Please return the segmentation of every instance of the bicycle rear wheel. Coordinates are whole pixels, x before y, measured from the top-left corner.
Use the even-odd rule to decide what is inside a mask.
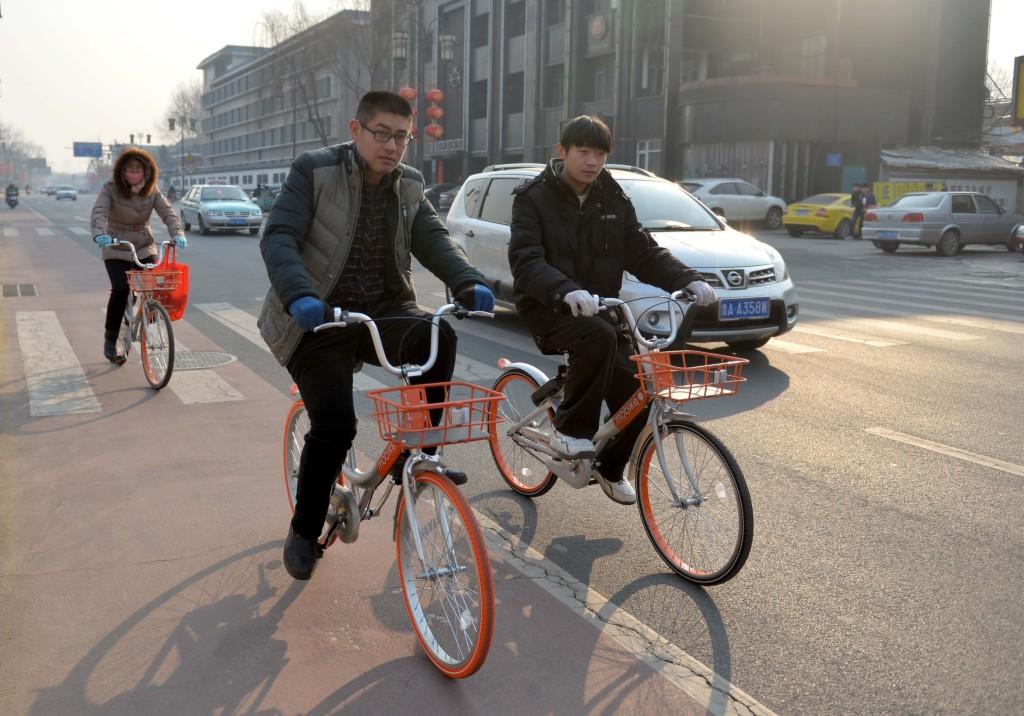
[[[465,678],[476,672],[486,659],[492,637],[494,601],[492,572],[480,528],[465,498],[449,479],[436,473],[424,471],[416,474],[413,490],[414,511],[425,562],[419,560],[413,529],[407,516],[404,490],[399,499],[396,514],[396,545],[400,582],[408,615],[421,645],[434,665],[449,678]]]
[[[173,331],[170,320],[165,310],[157,301],[147,300],[143,308],[143,320],[139,333],[142,365],[147,379],[153,388],[159,390],[166,386],[172,374],[174,362],[174,342]]]
[[[509,426],[520,421],[535,409],[531,396],[540,387],[534,379],[522,371],[513,369],[504,373],[496,380],[493,389],[505,396],[498,406],[500,420],[490,425],[490,447],[496,465],[503,479],[513,491],[525,496],[537,497],[549,491],[558,478],[548,470],[540,458],[516,443],[506,432]],[[554,413],[549,409],[525,426],[533,432],[551,434],[553,427]]]
[[[662,444],[670,475],[664,475],[656,453],[655,436],[648,430],[643,440],[636,469],[636,485],[640,514],[646,531],[657,552],[674,572],[693,582],[708,585],[725,582],[737,574],[748,557],[753,537],[753,517],[750,496],[744,477],[733,456],[718,438],[702,427],[687,421],[674,421],[663,427]],[[684,461],[691,466],[697,490],[693,489],[686,475]],[[670,480],[679,498],[674,498],[669,487]]]

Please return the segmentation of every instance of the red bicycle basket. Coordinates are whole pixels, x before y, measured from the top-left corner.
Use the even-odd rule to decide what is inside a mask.
[[[152,269],[127,271],[127,275],[130,287],[134,291],[151,293],[166,310],[171,321],[180,320],[184,315],[187,306],[189,285],[189,266],[176,260],[176,250],[172,247],[162,263]]]
[[[374,416],[377,421],[381,438],[388,441],[397,441],[407,448],[419,448],[488,439],[491,428],[498,420],[498,405],[504,398],[503,394],[480,386],[458,381],[443,382],[372,390],[366,393],[374,401]],[[428,402],[426,392],[428,388],[447,388],[447,398],[440,402]],[[433,425],[429,416],[432,409],[443,410],[439,425]]]
[[[738,392],[741,383],[747,381],[742,376],[743,367],[750,362],[746,359],[732,356],[692,350],[676,350],[634,355],[629,358],[637,363],[638,375],[643,390],[649,397],[681,401],[733,396]]]

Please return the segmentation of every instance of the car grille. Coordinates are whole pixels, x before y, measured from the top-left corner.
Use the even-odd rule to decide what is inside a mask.
[[[776,282],[774,268],[761,269],[753,270],[748,273],[748,285],[754,286],[772,283]]]
[[[249,216],[249,211],[238,211],[226,210],[223,214],[227,217],[239,217],[243,216],[245,217]]]
[[[703,280],[714,288],[722,288],[723,285],[721,279],[716,274],[712,273],[702,273]]]
[[[712,272],[702,272],[702,276],[705,281],[714,288],[730,290],[736,290],[754,286],[774,283],[776,280],[774,269],[770,267],[766,268],[754,269],[747,271],[740,269],[722,269],[722,274],[727,274],[731,271],[736,271],[745,276],[744,282],[740,285],[732,286],[723,281],[720,275]]]

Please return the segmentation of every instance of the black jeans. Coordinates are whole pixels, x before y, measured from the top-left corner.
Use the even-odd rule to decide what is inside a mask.
[[[105,338],[116,338],[119,332],[122,319],[129,295],[129,288],[126,276],[127,271],[137,268],[133,262],[119,259],[108,259],[103,261],[110,280],[111,288],[107,306],[105,322]],[[143,263],[153,264],[153,257],[141,259]]]
[[[640,387],[636,376],[636,366],[628,357],[634,353],[632,343],[606,317],[569,317],[560,315],[553,318],[547,333],[542,336],[542,349],[570,352],[562,402],[555,414],[555,426],[558,431],[571,437],[592,438],[599,426],[601,404],[605,401],[613,415]],[[600,461],[600,471],[605,478],[615,482],[622,477],[635,440],[644,427],[647,413],[643,411],[595,458]]]
[[[332,489],[354,439],[358,422],[353,405],[353,368],[357,361],[379,365],[367,327],[361,325],[340,329],[331,329],[318,334],[306,333],[286,367],[298,386],[311,422],[300,460],[295,510],[291,525],[296,533],[309,539],[318,539],[323,526]],[[430,329],[429,314],[419,310],[414,304],[405,304],[399,308],[379,314],[367,312],[376,319],[385,353],[392,364],[425,362],[429,354]],[[454,330],[442,319],[437,360],[432,369],[410,383],[418,384],[450,380],[454,369],[457,339]],[[442,390],[427,390],[427,399],[432,402],[445,400]],[[438,410],[430,412],[436,424],[440,417]]]

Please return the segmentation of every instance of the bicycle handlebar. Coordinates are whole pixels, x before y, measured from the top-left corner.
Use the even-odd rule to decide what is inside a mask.
[[[689,321],[688,326],[692,324],[697,312],[692,310],[696,297],[692,292],[685,289],[670,293],[666,302],[669,306],[669,317],[672,328],[669,335],[664,338],[646,338],[641,332],[627,303],[617,298],[599,298],[600,306],[620,308],[633,335],[639,344],[649,349],[658,349],[672,344],[677,337],[680,326]],[[681,301],[689,306],[685,311],[678,305]],[[675,320],[676,310],[680,315],[682,320]]]
[[[440,331],[440,319],[443,315],[454,314],[459,318],[468,317],[494,317],[494,313],[485,311],[471,311],[458,304],[452,303],[443,305],[436,310],[430,319],[431,327],[430,353],[427,362],[421,365],[407,364],[396,367],[389,362],[385,353],[375,319],[365,314],[346,311],[340,307],[331,307],[334,320],[322,324],[313,329],[315,333],[330,328],[338,328],[361,324],[367,324],[380,366],[389,372],[397,376],[416,377],[430,370],[436,361],[438,350],[438,338]]]
[[[151,269],[162,263],[166,252],[166,248],[175,242],[167,240],[158,243],[158,252],[156,260],[154,264],[146,264],[141,262],[138,257],[135,247],[131,242],[113,238],[111,246],[123,245],[128,247],[131,253],[133,261],[139,268],[146,269]]]

